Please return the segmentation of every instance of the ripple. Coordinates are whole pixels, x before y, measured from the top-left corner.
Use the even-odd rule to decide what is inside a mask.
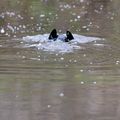
[[[80,44],[87,43],[98,40],[101,40],[101,38],[96,37],[92,37],[84,36],[76,34],[73,34],[74,38],[75,39],[69,42],[70,43],[64,42],[58,39],[55,41],[48,40],[48,38],[49,34],[42,34],[44,35],[39,35],[29,36],[23,37],[23,41],[25,42],[24,47],[29,47],[27,48],[32,47],[37,48],[39,50],[54,52],[62,53],[66,53],[73,52],[75,50],[81,49],[82,47],[81,48]]]

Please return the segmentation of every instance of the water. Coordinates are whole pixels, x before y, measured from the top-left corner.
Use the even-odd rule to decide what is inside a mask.
[[[73,34],[74,38],[75,39],[71,40],[68,44],[68,42],[63,42],[59,37],[55,42],[54,40],[50,40],[48,39],[49,35],[50,34],[44,34],[42,35],[29,36],[23,37],[23,41],[24,41],[27,43],[23,46],[26,47],[34,47],[38,49],[39,50],[47,51],[49,52],[53,51],[51,52],[62,53],[67,53],[72,52],[77,49],[78,49],[82,48],[80,46],[80,44],[92,42],[96,42],[98,40],[105,40],[101,38],[91,37],[83,36],[75,34]],[[60,34],[59,36],[61,36]]]
[[[120,107],[120,57],[119,53],[120,49],[120,29],[119,31],[120,24],[119,19],[120,15],[119,4],[120,4],[119,0],[96,1],[88,0],[62,0],[64,1],[54,0],[49,1],[45,0],[27,1],[23,0],[19,1],[11,0],[13,1],[7,1],[1,0],[0,9],[0,119],[3,120],[72,120],[119,120],[120,118],[119,111]],[[75,39],[69,43],[65,43],[59,40],[55,42],[47,39],[50,32],[53,28],[57,29],[59,34],[64,34],[69,29],[74,35]]]

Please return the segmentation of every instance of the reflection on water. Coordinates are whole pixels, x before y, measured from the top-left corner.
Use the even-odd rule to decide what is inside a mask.
[[[20,0],[22,1],[16,0],[1,0],[0,7],[0,119],[3,120],[75,120],[119,120],[120,104],[120,69],[119,40],[120,36],[119,25],[120,27],[119,18],[119,0],[101,0],[97,1],[91,0],[41,0]],[[22,38],[29,35],[32,36],[34,41],[35,36],[48,33],[55,27],[60,33],[64,33],[68,29],[75,34],[88,36],[102,38],[106,38],[103,40],[99,40],[79,43],[74,45],[76,45],[83,49],[78,49],[71,52],[62,52],[62,53],[50,51],[46,51],[39,49],[35,46],[31,47],[23,47],[32,44],[30,41],[25,42]],[[35,44],[39,44],[40,41],[36,41]],[[65,43],[65,45],[72,45],[69,43]],[[56,47],[53,43],[54,49]]]

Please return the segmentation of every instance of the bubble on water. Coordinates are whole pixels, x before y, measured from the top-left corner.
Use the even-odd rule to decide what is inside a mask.
[[[9,37],[10,37],[10,34],[6,33],[4,34]]]
[[[62,11],[64,11],[63,7],[61,10]]]
[[[0,31],[3,35],[5,32],[4,28],[3,27]]]
[[[83,54],[84,57],[86,57],[86,54]]]
[[[85,70],[81,69],[80,72],[83,72]]]
[[[97,25],[96,24],[96,28],[100,29],[99,28],[101,27]]]
[[[94,81],[93,84],[96,84],[98,82]]]
[[[19,27],[15,27],[17,28],[15,29],[19,31],[21,29]]]
[[[65,65],[65,67],[68,67],[68,65]]]
[[[113,17],[109,18],[112,20],[115,18]]]
[[[58,54],[55,55],[58,56]]]
[[[70,22],[73,22],[72,18],[71,20],[70,18]]]
[[[73,8],[76,8],[75,4],[74,6],[73,4]]]
[[[52,15],[52,13],[50,12],[47,14]]]
[[[76,61],[78,60],[74,60],[74,63],[78,62]]]
[[[23,44],[25,42],[21,41],[20,43]]]
[[[41,30],[41,27],[39,25],[38,30]]]
[[[64,93],[60,93],[59,96],[62,97],[64,96]]]
[[[33,18],[35,17],[30,17],[31,20],[35,19]]]
[[[89,25],[92,25],[92,22],[90,22]]]
[[[57,60],[55,57],[54,61],[56,62]]]
[[[26,27],[24,24],[23,26],[24,30]]]
[[[77,22],[79,20],[75,18],[74,21]]]
[[[7,10],[6,15],[9,15],[7,16],[11,17],[15,16],[15,13],[13,12],[8,12]]]
[[[94,62],[90,62],[90,65],[94,64],[92,63]]]
[[[68,4],[67,4],[63,6],[65,9],[70,9],[72,7]]]
[[[16,95],[15,97],[18,98],[20,96]]]
[[[80,0],[81,3],[85,1],[84,0]]]
[[[20,1],[18,0],[17,3],[18,4],[20,4]]]
[[[64,60],[63,56],[62,58],[61,56],[60,60]]]
[[[86,30],[89,31],[91,29],[87,28]]]
[[[21,19],[23,19],[23,17],[19,14],[16,16]]]
[[[22,59],[25,59],[27,57],[23,56],[22,55]]]
[[[101,5],[100,8],[100,10],[103,10],[103,7],[105,6]]]
[[[82,28],[86,29],[88,27],[86,26],[82,26]]]
[[[120,62],[120,61],[116,61],[116,65],[118,65]]]
[[[72,62],[71,58],[69,61],[70,62]]]
[[[79,83],[84,84],[84,82],[82,81]]]
[[[46,16],[43,14],[40,15],[41,19],[42,18]]]
[[[47,105],[48,108],[51,108],[51,105]]]
[[[82,16],[77,16],[78,19],[82,18],[80,17]]]
[[[99,11],[95,9],[94,11],[95,13],[99,13]]]
[[[15,30],[14,29],[11,25],[8,24],[7,27],[8,28],[14,33]]]

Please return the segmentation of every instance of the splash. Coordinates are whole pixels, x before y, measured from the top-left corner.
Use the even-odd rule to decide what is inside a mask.
[[[25,42],[24,47],[34,47],[38,49],[39,50],[54,52],[65,53],[73,52],[75,50],[81,49],[81,48],[80,44],[87,43],[98,40],[102,39],[97,37],[92,37],[84,36],[76,34],[73,34],[74,38],[75,39],[69,42],[64,42],[59,39],[58,39],[55,41],[49,40],[48,38],[49,34],[44,34],[42,35],[29,36],[23,37],[23,39]]]

